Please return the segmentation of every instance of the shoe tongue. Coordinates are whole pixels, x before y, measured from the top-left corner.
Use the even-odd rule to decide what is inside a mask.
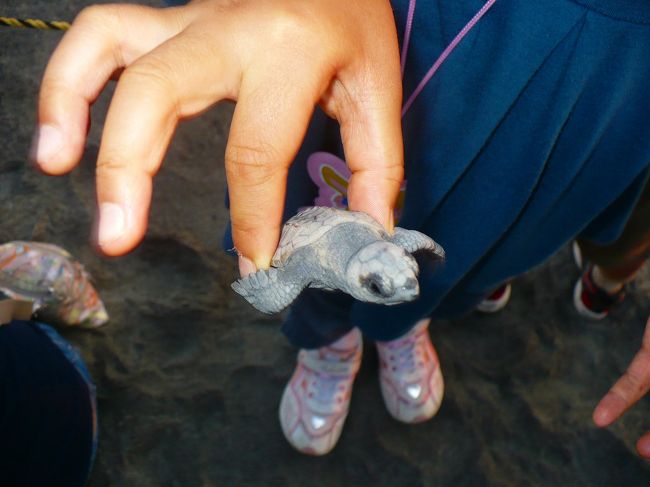
[[[416,357],[419,346],[418,340],[411,337],[410,339],[403,342],[400,347],[397,347],[392,350],[392,354],[396,357],[397,361],[392,363],[399,369],[399,374],[401,377],[401,381],[408,382],[414,377],[418,376],[416,363],[417,357]]]
[[[354,359],[354,355],[348,353],[342,354],[328,353],[324,354],[320,353],[308,353],[303,354],[302,360],[303,364],[316,372],[333,375],[348,375],[356,372],[359,366],[359,361]]]
[[[353,360],[356,350],[354,349],[337,350],[329,347],[318,351],[318,359],[329,362],[345,362]]]

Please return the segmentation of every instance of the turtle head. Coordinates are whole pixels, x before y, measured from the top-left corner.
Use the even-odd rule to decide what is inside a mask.
[[[419,294],[419,287],[417,279],[418,267],[414,258],[399,246],[385,241],[378,241],[362,248],[349,261],[346,270],[346,275],[348,286],[348,292],[354,297],[362,301],[389,305],[415,300]]]

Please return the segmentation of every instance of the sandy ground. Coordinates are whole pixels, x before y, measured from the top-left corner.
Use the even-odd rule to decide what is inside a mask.
[[[93,109],[93,123],[84,160],[70,176],[55,178],[41,176],[25,162],[34,122],[38,85],[47,59],[60,37],[60,33],[0,28],[0,134],[4,149],[0,157],[0,213],[3,241],[26,239],[59,243],[79,257],[93,274],[113,320],[105,328],[92,332],[69,330],[64,333],[81,350],[98,384],[101,445],[89,486],[142,486],[463,485],[650,485],[650,464],[636,457],[633,443],[650,425],[650,398],[640,403],[608,430],[596,430],[591,421],[592,409],[637,350],[650,306],[650,273],[646,271],[622,308],[604,323],[590,323],[577,316],[571,304],[571,290],[578,273],[566,248],[542,267],[515,281],[512,302],[503,312],[493,316],[472,315],[460,320],[436,323],[430,331],[441,358],[447,389],[439,416],[422,426],[405,426],[391,419],[382,405],[377,379],[377,358],[368,345],[345,430],[336,451],[321,459],[296,454],[284,440],[277,419],[277,407],[284,384],[293,369],[295,354],[278,331],[279,318],[258,315],[228,288],[236,272],[234,260],[221,251],[220,238],[227,216],[223,208],[224,176],[221,161],[232,107],[221,106],[181,126],[156,182],[149,233],[142,245],[129,256],[111,260],[95,255],[88,242],[94,205],[93,167],[109,95],[104,95]],[[0,9],[0,15],[70,20],[86,2],[8,1]]]

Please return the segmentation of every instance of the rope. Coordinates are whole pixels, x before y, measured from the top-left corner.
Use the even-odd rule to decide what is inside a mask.
[[[46,21],[38,19],[22,19],[7,17],[0,17],[0,26],[9,27],[30,28],[42,30],[66,30],[70,28],[70,23],[63,21]]]

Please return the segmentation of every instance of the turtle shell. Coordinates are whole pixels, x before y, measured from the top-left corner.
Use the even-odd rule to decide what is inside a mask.
[[[297,249],[310,245],[318,240],[335,227],[343,223],[355,223],[366,228],[380,236],[385,236],[385,232],[382,226],[370,216],[362,212],[356,212],[327,207],[309,207],[288,220],[283,227],[279,244],[272,260],[272,266],[277,267],[282,266]]]
[[[31,300],[41,315],[63,324],[89,327],[100,326],[109,320],[105,308],[91,282],[91,278],[80,262],[76,261],[67,251],[55,245],[38,242],[15,241],[0,245],[0,292],[15,299]]]

